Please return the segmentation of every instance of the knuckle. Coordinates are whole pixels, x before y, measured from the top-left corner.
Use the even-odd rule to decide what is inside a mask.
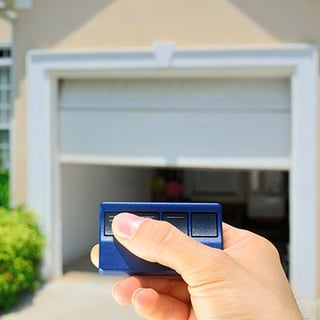
[[[162,220],[159,224],[159,228],[156,229],[154,233],[153,242],[153,248],[157,251],[165,252],[168,248],[170,248],[175,241],[176,237],[175,235],[175,231],[174,227],[167,222],[163,221]],[[161,229],[160,227],[161,224]]]
[[[268,256],[274,260],[280,260],[280,255],[278,250],[272,242],[265,238],[259,236],[258,240],[260,249],[262,253],[263,252],[267,254],[267,256]]]
[[[149,218],[144,225],[144,229],[143,233],[147,236],[147,240],[145,244],[147,247],[149,252],[151,253],[156,261],[160,254],[165,254],[171,249],[174,244],[176,240],[176,231],[174,227],[169,223],[165,221],[155,221]]]

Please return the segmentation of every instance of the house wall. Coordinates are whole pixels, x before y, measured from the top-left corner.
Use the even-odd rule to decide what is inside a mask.
[[[89,2],[83,0],[77,1],[77,5],[71,0],[57,3],[49,0],[34,0],[30,10],[20,12],[16,24],[15,39],[17,46],[16,66],[17,70],[17,88],[15,100],[16,129],[15,144],[15,160],[13,167],[15,173],[14,190],[14,203],[26,202],[26,94],[24,81],[25,77],[25,55],[28,49],[82,50],[86,49],[101,50],[116,48],[128,48],[151,47],[155,41],[173,41],[177,47],[220,46],[240,46],[263,45],[292,42],[320,42],[320,3],[315,1],[311,2],[300,0],[294,0],[280,3],[274,0],[268,1],[268,8],[263,1],[252,1],[196,0],[189,0],[188,5],[182,0],[165,0],[161,1],[139,0],[133,2],[129,0],[107,1],[94,0]]]
[[[3,18],[0,14],[0,46],[2,42],[7,42],[5,43],[11,42],[11,24],[8,19]]]
[[[172,41],[178,47],[243,46],[281,44],[295,42],[311,42],[320,43],[320,2],[299,0],[283,1],[270,0],[267,4],[261,0],[254,1],[244,0],[191,0],[187,2],[182,0],[164,0],[160,1],[140,0],[111,0],[101,1],[97,0],[87,1],[83,0],[75,1],[69,0],[63,1],[33,0],[32,9],[20,13],[16,23],[15,36],[17,55],[15,63],[17,72],[16,82],[13,181],[13,195],[15,204],[26,202],[26,101],[25,78],[25,56],[28,49],[81,50],[101,50],[110,49],[151,47],[155,41]]]

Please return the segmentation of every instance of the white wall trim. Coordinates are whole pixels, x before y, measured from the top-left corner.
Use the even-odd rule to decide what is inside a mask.
[[[12,58],[0,58],[0,67],[8,67],[12,66]]]
[[[10,41],[0,40],[0,48],[3,49],[11,49],[12,47],[12,42]]]
[[[290,170],[291,163],[289,159],[285,157],[283,158],[254,158],[256,159],[248,158],[217,158],[213,159],[197,158],[187,157],[189,158],[178,157],[175,164],[177,168],[203,168],[222,169],[257,170]],[[74,154],[62,154],[59,158],[62,164],[83,164],[106,165],[115,166],[119,165],[128,166],[165,167],[170,166],[166,157],[128,157],[94,156],[85,156]]]
[[[317,240],[317,210],[318,206],[317,191],[317,109],[318,51],[316,46],[300,44],[274,47],[176,49],[172,46],[167,46],[161,59],[159,44],[154,49],[137,50],[74,52],[30,51],[27,56],[28,126],[28,205],[42,215],[43,227],[47,235],[49,246],[44,263],[45,275],[53,277],[61,272],[61,262],[58,257],[61,252],[61,235],[58,230],[61,219],[59,193],[59,161],[68,162],[68,158],[60,158],[57,140],[59,125],[57,121],[57,106],[54,96],[56,79],[68,77],[104,77],[121,75],[134,76],[179,74],[190,77],[196,73],[219,77],[230,76],[286,76],[292,80],[292,125],[291,140],[292,150],[290,159],[286,159],[266,165],[268,169],[289,168],[291,173],[290,186],[290,206],[291,212],[290,221],[291,241],[290,246],[291,258],[290,279],[298,298],[314,299],[317,294],[318,275],[317,262],[319,247]],[[182,161],[180,165],[188,165]]]

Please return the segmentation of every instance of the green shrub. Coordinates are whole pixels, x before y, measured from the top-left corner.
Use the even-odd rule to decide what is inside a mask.
[[[10,198],[9,191],[9,170],[2,168],[1,167],[1,162],[0,164],[0,207],[10,208],[9,207]]]
[[[33,291],[40,285],[39,276],[39,267],[43,251],[44,239],[39,230],[35,215],[31,212],[21,208],[12,210],[0,208],[0,310],[7,311],[16,303],[21,293],[28,291]]]

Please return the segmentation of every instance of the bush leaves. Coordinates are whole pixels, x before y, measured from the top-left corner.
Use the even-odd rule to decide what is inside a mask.
[[[0,208],[0,310],[7,311],[15,304],[20,294],[26,291],[34,291],[39,285],[39,267],[43,252],[44,242],[44,238],[39,229],[36,217],[33,213],[22,208],[19,208],[14,210],[10,209]]]

